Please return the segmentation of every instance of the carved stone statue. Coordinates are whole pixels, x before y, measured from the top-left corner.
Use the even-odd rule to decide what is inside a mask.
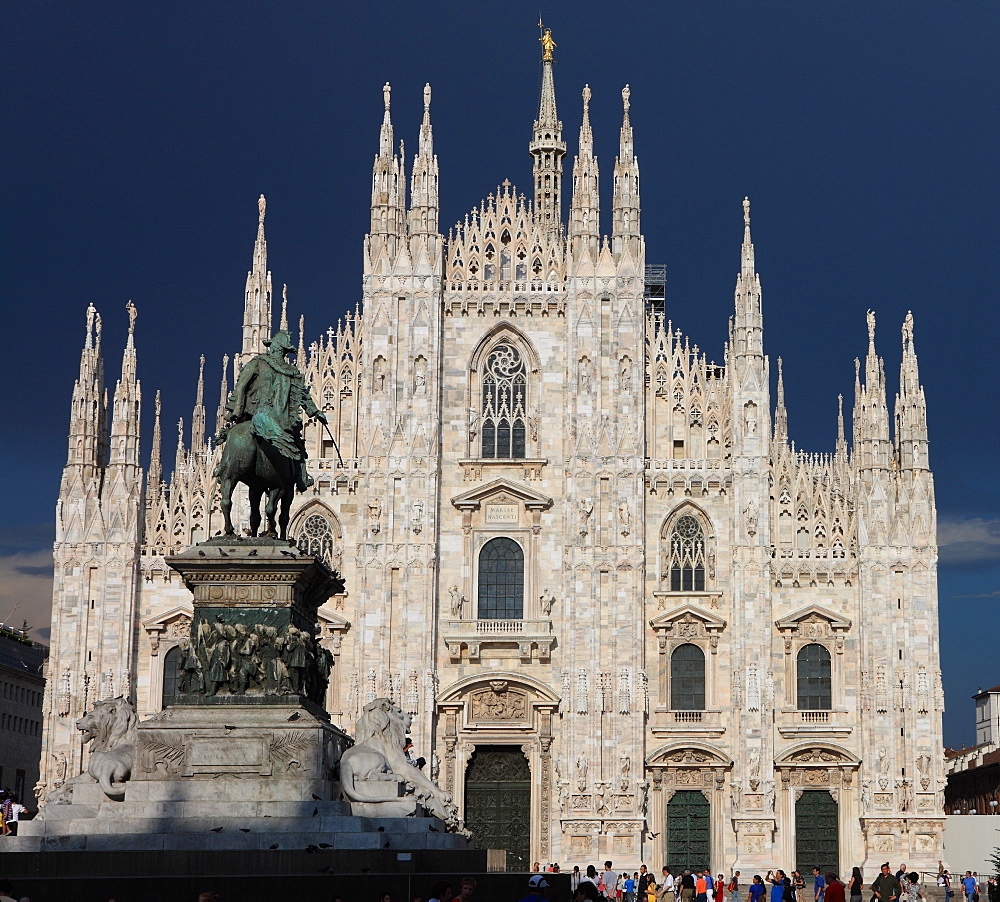
[[[550,616],[555,602],[555,596],[548,592],[543,592],[539,599],[542,612],[546,617]]]
[[[450,831],[468,834],[459,818],[450,794],[443,791],[431,780],[407,762],[404,751],[404,742],[411,718],[388,698],[378,698],[365,705],[358,721],[354,746],[344,753],[340,763],[340,773],[344,796],[351,802],[353,815],[373,817],[408,817],[417,815],[423,809],[442,820]]]
[[[123,697],[100,701],[77,722],[77,728],[82,734],[83,743],[92,743],[87,772],[66,781],[60,789],[49,795],[48,801],[57,804],[69,804],[72,799],[72,786],[94,779],[109,798],[119,800],[124,797],[127,782],[132,773],[138,718],[134,707]]]
[[[588,763],[586,755],[582,753],[577,757],[575,765],[577,778],[577,784],[579,792],[586,792],[588,783]]]
[[[296,488],[304,492],[313,482],[306,469],[306,453],[299,410],[325,423],[327,419],[314,402],[305,384],[303,375],[294,364],[286,361],[285,356],[296,353],[288,330],[278,330],[271,339],[265,341],[268,351],[255,357],[241,370],[237,383],[226,404],[226,424],[215,440],[226,445],[213,475],[219,481],[226,536],[236,535],[231,518],[233,490],[238,483],[248,485],[251,505],[250,534],[256,537],[261,523],[260,499],[266,494],[267,536],[286,538],[290,506]]]

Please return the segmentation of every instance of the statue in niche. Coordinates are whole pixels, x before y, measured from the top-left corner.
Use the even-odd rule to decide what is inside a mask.
[[[413,502],[411,516],[411,529],[414,534],[418,535],[422,532],[423,508],[423,500],[417,500]]]
[[[757,425],[756,405],[751,402],[745,405],[745,429],[746,435],[751,436],[756,433]]]
[[[463,595],[459,592],[458,586],[453,586],[449,588],[449,593],[451,601],[451,613],[456,619],[461,619],[463,610],[463,606],[465,599]]]
[[[588,395],[592,393],[593,385],[593,373],[592,364],[590,360],[587,356],[583,356],[580,360],[579,365],[579,383],[581,393]]]
[[[623,356],[620,362],[619,379],[619,388],[622,394],[626,394],[630,393],[632,385],[631,360],[628,356]]]
[[[766,808],[773,814],[775,810],[776,801],[775,782],[772,780],[764,781],[764,785],[766,804]]]
[[[368,503],[369,532],[373,535],[377,535],[381,530],[381,525],[382,507],[381,502],[377,497]]]
[[[871,810],[872,806],[873,790],[870,782],[865,782],[862,787],[861,794],[861,809],[864,814]]]
[[[631,523],[632,518],[629,506],[627,500],[622,500],[618,506],[618,517],[620,533],[623,537],[627,537],[630,533]]]
[[[547,617],[551,616],[551,614],[555,601],[555,596],[545,591],[540,597],[540,606],[543,614]]]
[[[620,770],[619,787],[622,792],[626,792],[629,788],[631,761],[629,754],[622,754],[620,757]]]
[[[588,762],[585,754],[581,753],[577,758],[575,764],[578,788],[579,792],[586,792],[588,784]]]
[[[415,394],[423,394],[426,392],[427,370],[427,365],[426,360],[422,357],[418,357],[416,363],[414,377],[414,390]]]
[[[756,504],[752,498],[751,498],[743,512],[744,514],[747,535],[752,538],[756,535],[758,523],[758,512]]]
[[[373,385],[375,393],[380,393],[384,391],[385,383],[385,371],[386,361],[380,356],[374,361],[373,376]]]
[[[538,433],[539,417],[537,411],[533,409],[528,413],[527,418],[529,433],[531,441],[538,441]]]
[[[589,532],[589,526],[590,520],[594,507],[593,501],[585,498],[580,500],[578,507],[579,519],[579,535],[584,538]]]

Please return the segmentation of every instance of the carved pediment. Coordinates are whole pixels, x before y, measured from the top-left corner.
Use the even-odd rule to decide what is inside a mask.
[[[451,502],[457,509],[465,511],[474,511],[479,509],[483,503],[489,501],[497,503],[520,503],[528,510],[537,511],[549,509],[553,503],[552,498],[505,478],[498,478],[483,486],[478,487],[453,497]]]
[[[732,766],[732,760],[724,756],[714,749],[703,746],[690,744],[679,745],[675,743],[670,745],[661,747],[650,754],[647,759],[647,765],[652,766],[687,769],[692,768],[705,768],[728,767]]]
[[[179,605],[165,612],[142,621],[142,626],[149,636],[152,656],[158,655],[160,639],[184,639],[190,637],[191,625],[193,618],[193,607],[188,605]]]
[[[837,632],[847,632],[851,627],[851,621],[843,618],[831,611],[819,605],[810,605],[788,616],[775,621],[776,626],[780,632],[790,632],[809,637],[818,637]]]
[[[659,615],[650,621],[651,627],[658,633],[668,636],[688,637],[721,633],[727,625],[726,620],[696,605],[687,604],[673,610]]]
[[[860,764],[860,759],[844,749],[828,746],[822,746],[814,745],[799,746],[783,754],[776,759],[776,765],[787,767],[791,766],[802,767],[856,766]]]

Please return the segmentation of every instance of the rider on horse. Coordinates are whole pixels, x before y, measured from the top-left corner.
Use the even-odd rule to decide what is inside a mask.
[[[253,358],[240,372],[237,383],[226,404],[226,424],[215,439],[217,445],[224,443],[230,430],[235,424],[250,421],[253,434],[272,445],[285,457],[295,462],[296,482],[299,491],[304,491],[315,482],[307,472],[305,444],[302,435],[302,422],[299,416],[300,410],[326,424],[328,419],[317,407],[306,388],[303,375],[296,365],[285,360],[285,356],[296,353],[288,330],[280,330],[270,339],[263,342],[268,351]]]

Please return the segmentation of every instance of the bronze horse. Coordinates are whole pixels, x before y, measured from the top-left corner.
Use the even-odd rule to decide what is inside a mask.
[[[267,499],[264,509],[267,519],[267,530],[264,535],[274,538],[286,539],[291,505],[296,485],[296,475],[299,463],[283,455],[273,444],[256,436],[252,430],[252,422],[248,420],[234,425],[229,429],[216,474],[221,492],[221,506],[225,523],[224,535],[231,536],[236,534],[231,517],[233,493],[237,484],[242,483],[248,487],[250,504],[250,535],[257,536],[262,522],[261,499],[266,493]]]

